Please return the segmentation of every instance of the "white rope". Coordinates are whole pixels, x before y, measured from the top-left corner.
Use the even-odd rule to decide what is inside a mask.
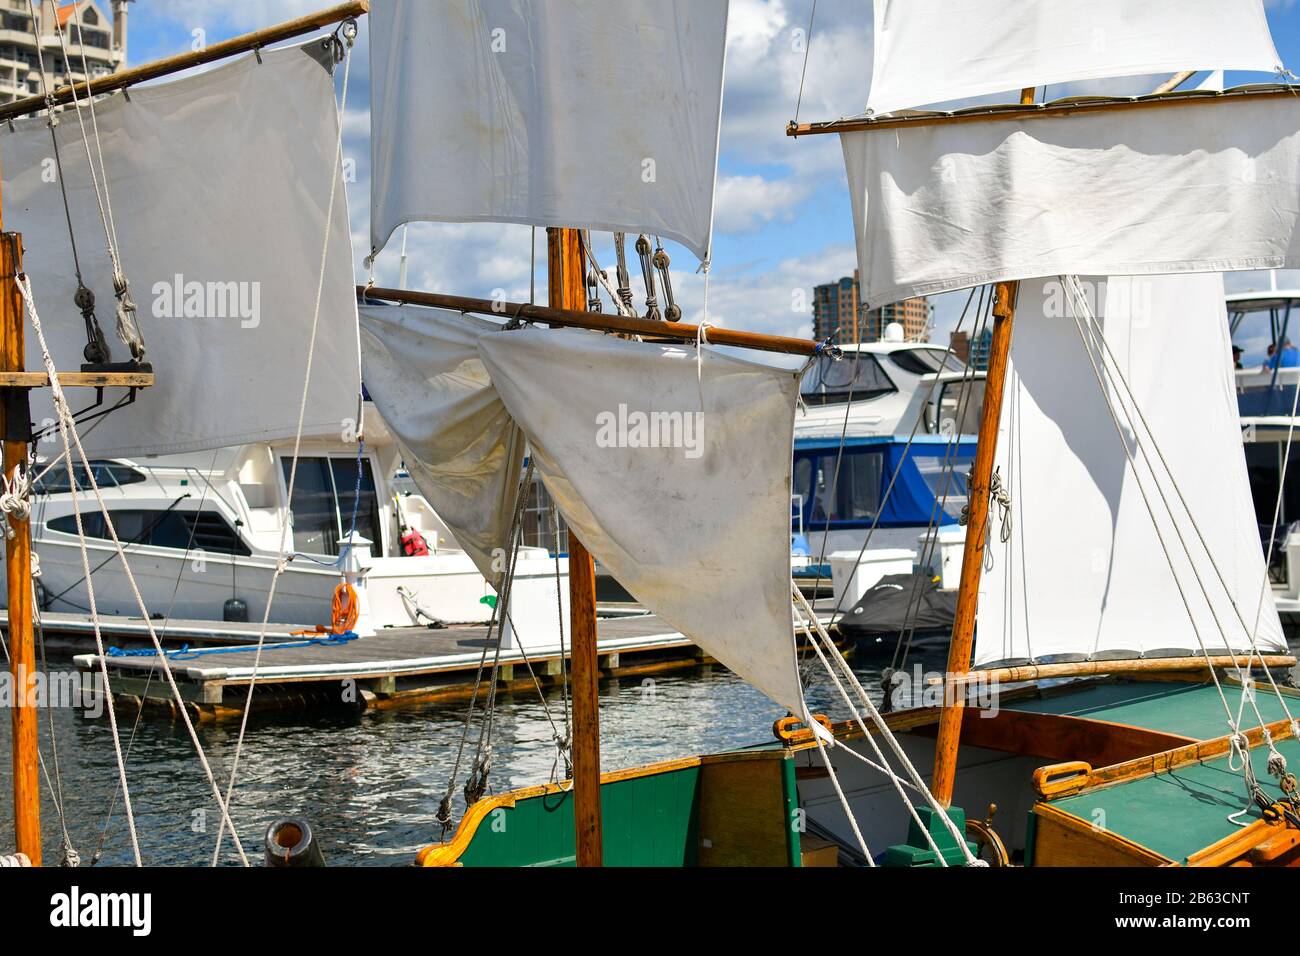
[[[848,695],[816,639],[811,642],[813,648],[835,687],[876,756],[879,764],[869,762],[863,755],[862,759],[887,777],[895,789],[908,812],[934,853],[940,866],[947,867],[948,863],[929,830],[922,822],[913,803],[903,788],[901,779],[888,765],[886,758]],[[796,597],[796,607],[802,606],[801,616],[807,616],[807,603],[792,580],[792,592]],[[852,753],[857,753],[837,740],[834,742]],[[811,730],[814,722],[809,718],[805,721]],[[811,632],[812,626],[806,625]],[[812,732],[817,735],[815,728]]]
[[[162,647],[145,603],[85,452],[46,342],[29,280],[24,273],[14,277],[22,296],[42,353],[42,360],[51,383],[51,395],[59,420],[70,484],[73,488],[73,462],[69,440],[76,449],[89,483],[138,608],[145,623],[181,716],[218,805],[224,822],[229,823],[228,810],[177,684],[167,656]],[[134,826],[113,705],[102,639],[77,493],[72,498],[81,550],[83,566],[107,703],[117,751],[125,806],[130,822]],[[248,860],[236,835],[235,842],[241,861],[247,866]],[[138,842],[133,830],[132,838],[138,865],[139,861]]]
[[[816,633],[828,650],[830,659],[834,661],[851,686],[855,689],[863,706],[897,760],[910,777],[918,791],[924,795],[932,810],[936,812],[967,859],[968,864],[975,866],[984,865],[970,851],[964,836],[952,821],[945,809],[936,800],[921,775],[903,749],[852,669],[839,653],[826,630],[798,588],[794,586],[793,593],[813,626]]]
[[[19,853],[11,855],[0,855],[0,868],[30,868],[31,864],[30,859],[24,854]]]
[[[1099,366],[1094,350],[1096,345],[1090,342],[1079,315],[1092,315],[1077,276],[1062,276],[1063,283],[1071,299],[1073,317],[1102,395],[1161,548],[1224,710],[1227,722],[1232,733],[1238,733],[1238,728],[1197,623],[1186,593],[1141,477],[1135,456],[1127,440],[1114,403],[1106,385],[1107,378],[1114,385],[1114,375],[1104,362]],[[1180,529],[1161,487],[1139,433],[1128,410],[1123,408],[1124,417],[1128,419],[1135,443],[1143,455],[1174,526],[1174,530],[1205,598],[1216,626],[1222,635],[1222,629]]]
[[[813,738],[843,810],[868,866],[873,868],[877,865],[867,844],[844,792],[832,763],[828,756],[819,734],[820,727],[808,712],[805,705],[805,712],[802,718],[813,734]]]
[[[1300,738],[1294,718],[1258,646],[1258,627],[1263,605],[1264,589],[1268,586],[1267,554],[1265,558],[1265,570],[1253,628],[1248,625],[1190,507],[1187,503],[1158,442],[1131,390],[1118,361],[1111,350],[1097,319],[1088,306],[1085,294],[1077,276],[1068,276],[1067,285],[1086,313],[1086,319],[1090,325],[1093,339],[1100,343],[1128,397],[1128,401],[1147,435],[1150,443],[1171,485],[1222,588],[1250,645],[1251,652],[1244,666],[1233,665],[1243,685],[1249,681],[1249,672],[1256,657],[1265,671],[1276,697],[1292,728],[1293,735]],[[1270,554],[1281,502],[1284,483],[1279,482],[1279,493],[1275,509],[1273,531],[1270,537]],[[1293,399],[1293,415],[1288,437],[1287,457],[1289,456],[1291,432],[1294,428],[1294,419],[1300,394],[1299,388]],[[1261,729],[1266,729],[1266,722],[1252,695],[1250,701]],[[1160,489],[1159,478],[1150,462],[1150,456],[1144,453],[1154,480]],[[1269,742],[1270,752],[1285,765],[1285,761],[1272,745],[1270,735]],[[1243,693],[1242,707],[1238,710],[1238,722],[1243,714],[1247,694]],[[1231,651],[1231,646],[1223,634],[1226,647]],[[1282,476],[1284,482],[1286,464],[1284,460]],[[1189,563],[1195,566],[1188,551]],[[1140,438],[1134,429],[1135,437]],[[1169,508],[1171,519],[1173,514]]]
[[[353,33],[347,40],[344,55],[344,70],[337,116],[338,131],[330,173],[330,187],[322,248],[318,269],[318,283],[308,344],[304,379],[287,488],[288,501],[292,501],[295,487],[325,283],[328,255],[340,176],[339,170],[342,159],[344,118],[349,86]],[[227,802],[231,799],[236,782],[254,692],[256,685],[271,612],[278,582],[292,556],[286,546],[289,524],[287,519],[282,522],[278,558],[269,588],[244,705],[226,792]],[[212,865],[216,866],[219,862],[225,827],[224,818],[214,845]],[[232,829],[232,836],[238,845],[238,838]]]
[[[21,522],[29,520],[31,512],[31,486],[30,473],[25,461],[18,465],[12,478],[3,475],[3,492],[0,492],[0,510],[12,520]],[[13,541],[15,534],[10,521],[6,521],[4,527],[5,538]]]

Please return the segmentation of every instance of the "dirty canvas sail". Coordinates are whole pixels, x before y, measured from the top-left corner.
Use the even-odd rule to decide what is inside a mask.
[[[876,114],[1043,85],[1135,75],[1217,69],[1273,72],[1280,64],[1260,0],[1015,0],[875,0],[875,54],[868,108]]]
[[[1106,358],[1098,348],[1086,352],[1075,318],[1078,313],[1060,278],[1021,283],[995,464],[1012,498],[1011,540],[1001,543],[995,507],[989,537],[992,565],[981,581],[975,660],[980,665],[1016,660],[1125,658],[1201,654],[1201,640],[1210,653],[1249,650],[1250,640],[1232,605],[1253,630],[1257,613],[1260,650],[1284,653],[1286,646],[1269,588],[1242,447],[1221,276],[1210,275],[1083,278],[1080,284],[1133,395],[1113,383],[1106,390],[1117,407],[1139,408],[1154,444],[1134,412],[1118,414],[1137,465],[1130,466],[1092,365]],[[1138,454],[1132,428],[1137,428],[1150,457]],[[1143,491],[1158,521],[1153,523]]]
[[[506,406],[525,431],[544,482],[574,533],[607,570],[641,603],[782,706],[802,714],[802,698],[793,642],[789,555],[789,518],[794,415],[799,381],[796,374],[706,351],[697,367],[695,349],[635,342],[583,332],[558,332],[531,328],[482,336],[479,351]]]
[[[1300,97],[1237,98],[1228,95],[1158,106],[1026,119],[965,122],[841,134],[851,192],[864,299],[872,306],[1002,280],[1062,274],[1140,274],[1300,267]]]
[[[333,168],[338,126],[330,60],[310,44],[254,55],[200,75],[111,95],[95,105],[119,247],[158,384],[139,392],[135,404],[82,429],[86,452],[103,456],[169,453],[291,437],[297,426],[313,310],[316,299],[332,177],[338,181],[304,433],[339,436],[357,414],[359,367],[348,217],[340,172]],[[0,128],[6,227],[23,233],[28,272],[57,368],[78,370],[86,340],[83,318],[74,304],[77,282],[49,130],[43,118],[33,118]],[[57,129],[81,272],[96,297],[98,318],[118,362],[131,357],[115,334],[115,301],[110,262],[82,136],[74,111],[64,111]],[[34,419],[54,421],[47,391],[32,393]],[[26,341],[28,368],[41,366],[34,334]],[[115,402],[121,393],[110,389],[105,400]]]
[[[500,327],[487,320],[438,309],[364,305],[360,310],[362,355],[367,391],[383,418],[398,439],[407,468],[418,488],[488,581],[498,580],[500,563],[494,566],[493,551],[507,547],[524,450],[524,439],[494,389],[476,349],[477,337]]]
[[[372,130],[372,246],[381,250],[396,227],[408,221],[496,221],[648,233],[678,240],[702,259],[708,257],[715,185],[728,0],[467,0],[385,0],[371,14]]]

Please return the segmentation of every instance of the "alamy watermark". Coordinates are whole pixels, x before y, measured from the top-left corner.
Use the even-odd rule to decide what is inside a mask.
[[[153,299],[152,313],[155,318],[239,319],[242,328],[249,329],[257,328],[260,324],[261,282],[254,281],[189,281],[181,274],[176,274],[172,282],[158,281],[152,288]]]
[[[657,411],[648,412],[629,409],[628,404],[619,404],[617,411],[601,411],[596,416],[596,445],[601,448],[678,448],[683,450],[686,459],[699,459],[704,453],[704,416],[703,412]]]
[[[28,675],[21,667],[17,676],[9,670],[0,671],[0,710],[9,710],[20,705],[42,709],[81,709],[86,717],[98,719],[104,712],[104,699],[102,674],[76,671],[35,671]]]

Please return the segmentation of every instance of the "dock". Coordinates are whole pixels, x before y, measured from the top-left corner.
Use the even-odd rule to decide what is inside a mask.
[[[416,627],[389,629],[342,644],[305,644],[290,625],[277,625],[265,644],[256,674],[254,708],[260,712],[303,713],[332,709],[381,710],[468,699],[486,648],[485,680],[490,673],[493,655],[486,626]],[[199,721],[239,718],[254,671],[258,626],[217,622],[170,622],[167,628],[169,662],[186,709]],[[652,678],[656,675],[712,666],[718,663],[687,638],[648,613],[633,614],[625,609],[598,620],[598,663],[601,678]],[[110,655],[106,658],[111,691],[118,705],[176,717],[176,703],[155,654]],[[497,693],[529,693],[559,685],[563,671],[561,648],[554,646],[529,650],[501,649]],[[77,669],[87,675],[100,672],[98,653],[78,653],[72,658]],[[136,648],[148,635],[141,620],[115,619],[105,622],[104,632],[133,624],[140,629]],[[829,619],[830,605],[818,611]],[[164,622],[155,622],[161,639]]]

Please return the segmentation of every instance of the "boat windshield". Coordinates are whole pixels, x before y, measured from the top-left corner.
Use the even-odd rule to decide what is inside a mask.
[[[897,350],[889,355],[892,362],[907,372],[918,375],[932,374],[943,371],[960,373],[966,371],[966,366],[959,358],[945,349],[923,347]]]
[[[300,457],[291,505],[294,545],[298,552],[336,557],[339,553],[339,542],[351,527],[357,483],[357,463],[354,457]],[[372,542],[372,554],[383,555],[382,527],[374,478],[370,462],[362,459],[361,494],[356,509],[356,532]],[[287,485],[291,461],[285,457],[282,465]]]
[[[838,360],[828,355],[819,357],[806,372],[801,385],[801,394],[806,404],[830,404],[869,399],[894,392],[896,387],[873,354],[862,352],[849,352]]]
[[[113,461],[93,460],[89,463],[97,487],[109,488],[144,482],[147,476],[133,467]],[[72,489],[66,465],[58,464],[53,467],[32,486],[36,495],[69,493]],[[82,491],[91,490],[85,466],[77,463],[72,470],[77,490]]]

